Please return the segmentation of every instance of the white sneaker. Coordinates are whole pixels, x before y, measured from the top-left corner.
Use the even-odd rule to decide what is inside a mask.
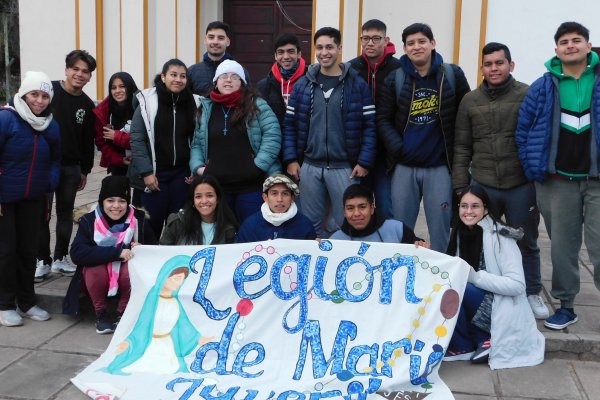
[[[64,258],[54,260],[51,267],[51,272],[61,273],[66,276],[71,276],[76,272],[76,267],[71,262],[68,256],[62,257]]]
[[[36,306],[31,307],[27,312],[23,312],[20,308],[17,308],[17,313],[22,317],[26,317],[36,321],[45,321],[49,319],[50,319],[50,314],[46,311],[36,305]]]
[[[542,298],[540,295],[528,295],[527,298],[530,306],[536,319],[540,319],[544,320],[549,317],[549,311]]]
[[[0,324],[4,326],[10,327],[19,326],[23,325],[23,321],[20,315],[14,310],[7,310],[3,311],[0,311]]]
[[[47,278],[50,273],[51,269],[50,265],[44,263],[44,260],[37,260],[36,267],[35,275],[34,278],[34,282],[38,283],[43,281]]]

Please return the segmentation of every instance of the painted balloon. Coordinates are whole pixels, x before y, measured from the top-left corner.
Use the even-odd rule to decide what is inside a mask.
[[[240,315],[241,316],[245,316],[249,314],[252,310],[253,308],[253,304],[251,300],[249,299],[242,299],[238,302],[236,310]]]
[[[453,289],[449,289],[443,293],[441,304],[440,307],[440,311],[442,315],[445,319],[450,319],[454,317],[457,313],[459,308],[460,301],[460,297],[457,291]]]

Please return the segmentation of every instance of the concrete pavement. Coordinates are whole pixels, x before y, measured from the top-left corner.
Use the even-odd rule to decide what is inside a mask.
[[[468,362],[443,363],[440,372],[442,377],[459,400],[494,399],[498,400],[541,399],[595,400],[600,398],[600,293],[594,286],[592,270],[586,251],[581,253],[581,291],[576,300],[575,310],[579,317],[579,322],[561,331],[551,331],[538,324],[546,339],[546,360],[541,366],[495,371],[491,371],[487,365],[473,365]],[[40,305],[52,313],[52,320],[45,322],[25,321],[25,326],[17,328],[0,327],[0,400],[27,400],[86,399],[68,380],[84,368],[102,353],[111,339],[111,335],[99,335],[95,333],[93,317],[89,311],[78,318],[68,317],[60,314],[60,306],[70,278],[54,275],[47,280],[35,286],[40,300]],[[543,297],[550,307],[555,308],[560,304],[549,297],[551,270],[549,241],[542,222],[540,226],[540,244],[542,260]],[[101,180],[107,173],[97,166],[88,177],[88,186],[77,197],[76,206],[87,206],[96,203]],[[425,219],[420,217],[416,230],[418,235],[426,236]],[[54,220],[50,228],[54,230]]]

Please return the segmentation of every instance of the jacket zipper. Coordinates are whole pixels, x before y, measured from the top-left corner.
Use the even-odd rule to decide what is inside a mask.
[[[26,198],[29,196],[33,171],[33,169],[35,165],[37,150],[38,140],[39,134],[34,134],[34,141],[33,152],[29,171],[24,196]]]
[[[440,121],[440,125],[442,133],[442,137],[444,142],[446,161],[450,172],[452,171],[452,166],[450,163],[448,152],[448,147],[446,139],[446,135],[444,129],[443,121],[442,116],[442,108],[441,110],[442,102],[443,89],[444,85],[445,71],[443,71],[442,74],[441,85],[440,83],[439,100],[438,113]],[[455,95],[456,97],[456,92]]]
[[[176,157],[177,159],[176,149],[176,102],[174,98],[173,99],[173,129],[172,133],[173,145],[173,166],[176,166]]]

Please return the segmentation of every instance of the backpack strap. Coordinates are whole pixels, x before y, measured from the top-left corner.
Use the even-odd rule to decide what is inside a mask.
[[[444,71],[444,73],[453,92],[455,92],[456,86],[456,81],[455,72],[453,67],[452,64],[442,63],[442,67]]]

